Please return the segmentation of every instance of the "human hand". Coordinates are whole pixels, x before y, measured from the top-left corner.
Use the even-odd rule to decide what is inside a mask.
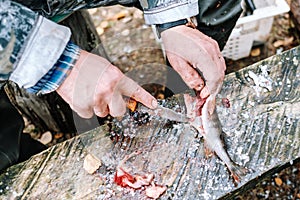
[[[218,46],[217,42],[199,31],[199,30],[190,28],[184,25],[180,25],[163,31],[161,35],[164,46],[166,50],[166,54],[171,65],[178,73],[189,87],[194,89],[199,92],[201,98],[205,98],[209,95],[217,95],[221,88],[225,73],[226,65]],[[200,71],[201,75],[197,72]]]
[[[115,117],[122,116],[126,111],[126,104],[123,99],[123,95],[132,98],[150,108],[156,108],[157,104],[156,99],[131,79],[125,76],[118,68],[114,66],[106,59],[82,50],[80,56],[71,72],[61,85],[57,90],[58,94],[69,104],[71,108],[84,118],[89,118],[93,116],[93,113],[100,117],[104,117],[109,114]]]

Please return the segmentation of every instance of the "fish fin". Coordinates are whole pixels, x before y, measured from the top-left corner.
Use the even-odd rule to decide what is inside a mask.
[[[242,177],[246,175],[248,173],[248,169],[238,165],[239,164],[234,163],[232,167],[229,169],[233,178],[235,182],[235,183],[239,183],[240,182]]]
[[[213,157],[213,156],[215,153],[215,152],[211,150],[206,142],[204,140],[204,152],[206,159]]]
[[[212,115],[215,110],[216,103],[216,99],[214,98],[210,99],[207,103],[208,103],[207,106],[208,112],[210,116]]]

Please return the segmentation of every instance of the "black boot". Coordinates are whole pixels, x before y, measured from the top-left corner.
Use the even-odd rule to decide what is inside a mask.
[[[20,137],[24,127],[24,123],[22,117],[10,102],[3,89],[3,87],[0,91],[0,171],[16,163],[19,157],[19,149]]]
[[[24,123],[22,117],[19,113],[11,103],[3,89],[0,89],[0,173],[4,169],[14,164],[25,161],[33,155],[38,153],[46,149],[46,146],[39,142],[31,138],[29,134],[23,134]]]
[[[46,149],[47,149],[47,147],[38,141],[32,138],[29,134],[25,133],[23,133],[21,134],[20,143],[20,149],[18,163],[21,162],[22,162],[30,158],[31,156],[41,152],[42,151]]]

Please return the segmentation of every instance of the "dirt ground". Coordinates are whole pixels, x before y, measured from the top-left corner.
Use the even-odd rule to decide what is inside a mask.
[[[155,36],[151,27],[144,24],[143,16],[142,12],[134,8],[126,8],[119,6],[113,6],[104,8],[90,9],[89,11],[93,20],[111,61],[125,73],[129,75],[131,71],[138,71],[138,76],[134,75],[137,82],[147,80],[156,83],[164,81],[165,77],[164,58],[160,45]],[[226,58],[227,69],[226,73],[231,73],[277,53],[284,51],[299,45],[300,40],[299,35],[294,24],[290,13],[286,13],[275,17],[272,29],[266,43],[253,47],[251,53],[248,57],[234,61]],[[300,164],[292,163],[292,165],[281,171],[272,175],[264,180],[253,189],[246,192],[236,199],[292,199],[290,200],[300,199]],[[164,98],[160,89],[151,87],[150,90],[157,98]],[[48,147],[58,142],[62,141],[60,135],[55,135],[48,144]],[[152,69],[155,65],[155,70]],[[146,67],[151,65],[153,67]]]

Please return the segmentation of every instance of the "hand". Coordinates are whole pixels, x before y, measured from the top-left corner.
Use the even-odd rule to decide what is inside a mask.
[[[123,99],[123,95],[130,97],[140,102],[150,108],[156,108],[157,104],[156,99],[131,79],[125,76],[118,68],[114,66],[106,59],[96,55],[89,53],[85,51],[81,51],[80,56],[71,72],[62,84],[57,90],[58,94],[69,104],[71,108],[84,118],[89,118],[93,116],[93,113],[100,117],[104,117],[109,114],[115,117],[122,116],[126,111],[126,104]]]
[[[202,33],[197,29],[193,29],[183,25],[164,30],[161,35],[164,46],[166,50],[166,54],[171,65],[179,74],[188,86],[200,92],[200,97],[204,98],[210,95],[217,95],[221,88],[225,73],[226,66],[216,41]],[[203,77],[197,72],[197,70],[201,72]],[[203,79],[205,80],[205,85],[203,80]]]

